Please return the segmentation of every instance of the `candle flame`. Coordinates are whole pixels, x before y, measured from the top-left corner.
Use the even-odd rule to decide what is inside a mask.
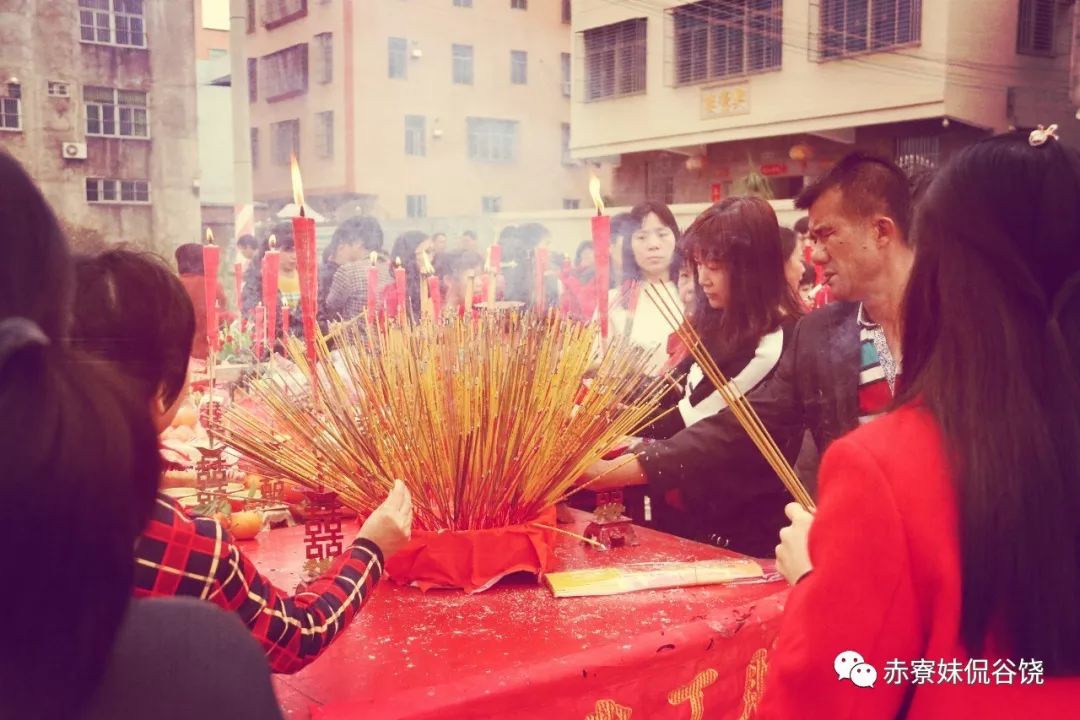
[[[277,244],[276,235],[271,233],[268,240],[268,251],[276,251]]]
[[[378,258],[378,254],[375,250],[370,253],[370,263],[373,268],[377,265]]]
[[[422,252],[423,257],[423,261],[422,272],[426,274],[434,274],[435,270],[433,265],[431,259],[429,251],[425,250]]]
[[[298,206],[301,217],[304,213],[304,199],[302,179],[298,161],[295,154],[291,154],[291,158],[290,162],[291,166],[292,186],[294,203]]]
[[[589,191],[598,214],[599,215],[603,214],[605,207],[600,191],[600,180],[594,173],[591,177],[589,185]]]
[[[214,245],[214,237],[212,229],[208,227],[206,230],[206,244],[210,245]]]
[[[400,257],[396,257],[395,260],[395,267],[399,268],[404,266]]]

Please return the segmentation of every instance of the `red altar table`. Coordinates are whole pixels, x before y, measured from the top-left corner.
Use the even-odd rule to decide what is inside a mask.
[[[514,718],[602,720],[703,718],[739,720],[749,717],[761,692],[769,648],[776,633],[787,586],[782,581],[640,592],[606,597],[555,599],[546,587],[510,577],[488,591],[474,595],[448,591],[423,592],[384,580],[361,614],[322,656],[296,675],[275,677],[275,688],[286,717],[325,720],[363,718],[423,720]],[[651,562],[714,559],[731,553],[638,527],[641,545],[599,553],[562,534],[556,549],[559,569]],[[303,564],[302,527],[270,531],[241,547],[280,588],[295,588]],[[584,523],[566,527],[581,533]]]

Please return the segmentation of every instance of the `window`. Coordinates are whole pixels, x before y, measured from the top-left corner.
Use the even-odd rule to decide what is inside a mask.
[[[254,33],[256,29],[256,0],[247,0],[246,15],[246,29],[247,33]]]
[[[483,196],[481,205],[482,205],[482,213],[497,213],[501,212],[502,202],[501,204],[502,198],[498,196]]]
[[[143,9],[143,0],[79,0],[80,40],[85,43],[102,44],[142,48],[146,47],[146,39]]]
[[[263,81],[263,93],[266,100],[271,102],[305,93],[308,88],[308,44],[297,44],[261,58],[259,72]]]
[[[149,138],[148,113],[148,98],[146,92],[120,90],[103,87],[85,86],[84,91],[87,125],[87,135],[112,137]]]
[[[247,60],[249,92],[249,100],[252,104],[258,100],[258,60],[254,57]]]
[[[562,206],[564,210],[575,210],[580,209],[580,199],[563,199]]]
[[[675,47],[675,83],[680,84],[693,83],[766,70],[780,68],[782,44],[782,0],[705,0],[672,9]]]
[[[1055,49],[1054,40],[1056,20],[1056,6],[1059,0],[1020,0],[1019,7],[1019,19],[1016,51],[1021,54],[1044,55],[1052,55]]]
[[[899,167],[909,174],[932,169],[937,167],[940,155],[940,136],[925,136],[919,137],[897,138],[895,161]]]
[[[527,52],[511,50],[511,84],[523,85],[527,83]]]
[[[570,53],[561,53],[561,81],[562,93],[564,97],[571,97],[571,74],[572,62]]]
[[[149,182],[144,180],[126,180],[95,178],[86,178],[85,187],[86,199],[88,203],[143,204],[149,203],[150,197],[150,189]]]
[[[472,0],[453,0],[453,5],[457,7],[465,7],[469,8],[473,7]]]
[[[403,38],[390,37],[388,43],[388,74],[389,78],[396,78],[403,79],[407,77],[407,41]]]
[[[288,165],[292,155],[300,157],[300,124],[298,119],[294,119],[271,124],[272,144],[272,159],[275,165]]]
[[[821,40],[820,53],[823,60],[919,42],[921,34],[921,0],[821,0],[820,11]]]
[[[453,82],[456,84],[473,84],[473,47],[468,45],[462,45],[454,44],[452,47],[453,69]]]
[[[264,25],[268,30],[282,25],[307,14],[307,0],[262,0],[262,16]]]
[[[518,125],[517,121],[483,118],[467,118],[468,158],[475,160],[506,163],[516,160]]]
[[[316,149],[319,158],[332,158],[334,155],[334,111],[324,111],[316,114],[315,121]]]
[[[316,73],[317,81],[322,84],[328,84],[332,82],[333,78],[333,37],[332,33],[322,33],[314,36],[314,43],[317,61],[317,69]]]
[[[66,98],[70,97],[70,84],[65,82],[53,81],[47,81],[47,93],[49,97],[53,97]]]
[[[562,0],[562,22],[565,24],[571,24],[571,0]]]
[[[516,9],[527,10],[527,0],[511,0],[510,5],[511,9]]]
[[[219,59],[224,58],[228,56],[228,50],[221,48],[213,48],[209,50],[209,59]]]
[[[561,127],[561,161],[564,166],[576,164],[571,155],[571,126],[567,123],[563,123]]]
[[[424,116],[412,115],[405,115],[405,154],[412,156],[426,156],[426,119]]]
[[[640,93],[646,90],[646,19],[639,18],[584,31],[586,75],[586,99],[591,101]]]
[[[259,132],[258,128],[250,128],[250,149],[252,169],[257,169],[259,162],[260,147],[259,140]]]
[[[425,218],[427,215],[427,200],[426,195],[406,195],[406,214],[408,218]]]
[[[17,131],[21,131],[21,100],[18,98],[0,98],[0,130]]]

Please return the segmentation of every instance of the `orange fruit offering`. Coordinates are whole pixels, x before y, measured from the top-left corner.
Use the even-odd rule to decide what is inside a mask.
[[[234,538],[241,540],[252,539],[261,531],[263,524],[263,519],[260,513],[252,511],[233,512],[231,516],[231,526],[230,530]]]

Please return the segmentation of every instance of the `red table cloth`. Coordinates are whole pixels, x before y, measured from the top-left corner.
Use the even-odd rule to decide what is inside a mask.
[[[606,597],[555,599],[544,585],[508,578],[487,592],[469,596],[459,591],[430,591],[398,586],[384,579],[361,614],[323,655],[295,676],[275,676],[275,686],[286,717],[325,720],[369,718],[410,720],[484,718],[623,720],[627,718],[739,720],[748,717],[761,693],[768,651],[777,630],[787,587],[783,581],[640,592]],[[638,527],[639,546],[599,552],[561,534],[556,550],[558,570],[649,562],[704,560],[732,555],[724,551]],[[241,546],[263,572],[282,588],[294,588],[303,569],[302,526],[265,533]],[[581,533],[584,522],[568,528]]]

